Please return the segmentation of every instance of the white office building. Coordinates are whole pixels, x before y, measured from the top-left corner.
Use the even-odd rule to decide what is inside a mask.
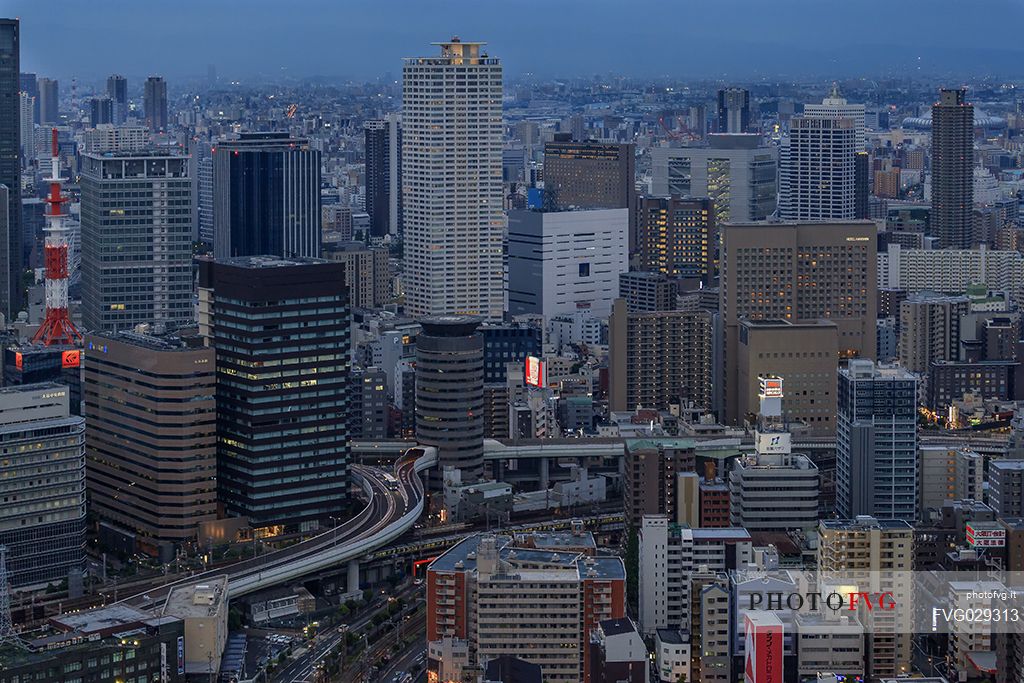
[[[790,221],[843,220],[854,219],[855,179],[856,123],[850,118],[815,118],[804,116],[791,119],[789,136],[784,139],[780,152],[779,186],[780,190],[779,214],[782,219]]]
[[[440,56],[406,59],[403,67],[402,166],[406,310],[411,316],[472,315],[501,320],[504,309],[503,275],[502,118],[502,68],[498,59],[487,56],[481,42],[463,42],[456,38],[439,44]]]
[[[854,120],[856,135],[855,140],[857,152],[863,150],[865,145],[866,115],[866,109],[864,104],[856,104],[850,103],[839,93],[837,84],[833,84],[830,95],[822,100],[821,104],[808,104],[804,106],[803,116],[807,118],[828,119],[848,118]]]
[[[708,136],[708,147],[651,148],[652,179],[652,196],[709,197],[714,203],[717,223],[764,220],[775,211],[777,198],[778,149],[764,145],[760,134],[713,134]]]
[[[513,315],[540,314],[546,319],[585,312],[598,317],[608,317],[613,301],[617,296],[619,274],[628,271],[629,210],[623,208],[560,212],[510,211],[508,235],[509,310]]]

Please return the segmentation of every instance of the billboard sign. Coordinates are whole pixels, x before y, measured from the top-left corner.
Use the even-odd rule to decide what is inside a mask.
[[[744,683],[783,683],[783,623],[774,613],[759,610],[746,612],[744,616],[745,628],[745,650]]]
[[[534,356],[527,356],[525,363],[525,384],[529,386],[542,387],[546,387],[545,364],[541,359]]]

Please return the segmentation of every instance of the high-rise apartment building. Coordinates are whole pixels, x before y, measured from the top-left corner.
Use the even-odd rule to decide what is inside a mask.
[[[878,255],[878,280],[880,288],[900,290],[911,292],[926,290],[955,294],[964,292],[970,284],[984,284],[988,289],[1007,291],[1012,302],[1019,306],[1024,304],[1024,255],[1016,251],[999,251],[988,249],[983,245],[976,249],[904,249],[898,244],[889,244],[887,251]]]
[[[916,519],[917,475],[917,378],[900,366],[875,365],[872,361],[857,359],[839,371],[836,441],[836,507],[841,516],[855,517],[863,515],[912,521]]]
[[[714,202],[707,198],[683,198],[674,196],[665,198],[646,197],[640,198],[637,203],[635,251],[636,265],[640,270],[658,272],[675,278],[696,279],[709,283],[714,276],[718,241]]]
[[[37,76],[35,73],[19,73],[20,90],[26,93],[34,100],[33,119],[33,123],[39,123],[39,92]]]
[[[85,420],[69,413],[69,388],[52,382],[0,388],[0,441],[7,452],[0,464],[0,490],[4,503],[0,508],[0,544],[6,546],[8,581],[12,587],[45,587],[48,583],[58,584],[69,577],[70,572],[81,572],[85,569],[86,506]]]
[[[127,86],[127,79],[121,75],[114,74],[107,78],[107,95],[111,100],[113,104],[113,124],[120,125],[124,124],[127,118],[128,107]]]
[[[426,638],[434,652],[443,641],[462,645],[466,652],[466,665],[473,667],[506,655],[540,665],[544,681],[577,683],[590,680],[591,634],[601,621],[625,617],[625,567],[618,557],[596,557],[593,537],[579,529],[573,532],[508,536],[475,535],[465,539],[432,562],[426,570],[427,614]],[[437,671],[440,664],[431,657],[427,670]]]
[[[1024,517],[1024,460],[1012,459],[993,459],[989,464],[988,470],[989,486],[989,505],[999,518],[1017,518]]]
[[[676,309],[677,291],[676,281],[668,276],[660,273],[640,271],[630,271],[619,275],[619,297],[625,301],[627,312],[631,313],[665,311],[670,311]]]
[[[368,247],[364,242],[344,242],[331,244],[329,248],[325,248],[323,255],[325,259],[345,264],[345,285],[349,288],[350,305],[354,308],[363,308],[367,309],[382,308],[391,301],[391,277],[388,249],[381,247]]]
[[[784,220],[849,220],[854,218],[855,202],[855,156],[857,131],[853,120],[846,118],[813,118],[805,116],[791,119],[789,136],[783,141],[780,154],[779,188],[780,192],[779,215]]]
[[[652,171],[652,194],[656,196],[709,197],[714,202],[716,219],[720,223],[764,220],[776,211],[778,187],[778,148],[765,146],[760,135],[749,134],[722,134],[708,136],[708,147],[655,147],[650,150]]]
[[[960,343],[962,318],[969,313],[970,307],[969,299],[965,296],[951,296],[938,294],[934,292],[919,292],[900,302],[898,356],[901,366],[924,378],[934,360],[955,361],[960,359]]]
[[[747,133],[750,127],[750,100],[749,91],[741,88],[728,88],[719,90],[717,94],[717,129],[719,133]]]
[[[630,529],[636,529],[646,515],[664,514],[674,521],[687,515],[686,507],[690,502],[678,477],[693,472],[696,464],[695,443],[692,439],[631,439],[626,442],[624,460],[623,494],[626,524]]]
[[[753,387],[738,386],[739,327],[742,320],[780,320],[792,322],[826,319],[837,325],[839,351],[842,356],[875,358],[877,290],[876,227],[871,221],[849,222],[754,224],[727,224],[722,227],[722,250],[720,262],[720,306],[725,338],[725,418],[732,423],[740,418],[739,395]],[[792,353],[802,352],[800,348],[791,348]]]
[[[397,114],[388,114],[385,118],[365,122],[365,178],[366,192],[365,209],[370,218],[370,234],[375,237],[382,237],[386,235],[397,236],[402,233],[402,155],[402,136],[401,117]]]
[[[218,498],[228,516],[246,516],[254,529],[309,531],[320,528],[349,510],[349,447],[348,443],[350,347],[350,314],[342,275],[343,265],[312,259],[284,259],[273,257],[242,257],[200,261],[199,280],[200,333],[216,352],[216,394],[218,422]]]
[[[628,236],[629,217],[627,208],[571,211],[511,211],[508,220],[508,286],[509,312],[514,315],[525,314],[541,314],[545,319],[584,311],[599,317],[607,316],[617,295],[619,274],[628,271]]]
[[[712,315],[705,311],[677,311],[673,310],[628,313],[625,300],[616,299],[609,321],[609,388],[611,409],[618,411],[632,410],[639,407],[667,410],[668,405],[691,402],[696,406],[711,409],[712,403],[714,340]]]
[[[19,101],[19,122],[21,166],[26,167],[35,160],[35,125],[33,117],[33,111],[36,98],[22,90]]]
[[[216,519],[216,453],[215,350],[202,345],[202,339],[125,333],[116,335],[90,335],[86,337],[84,398],[86,407],[86,448],[92,512],[100,519],[101,541],[130,554],[142,552],[168,562],[182,545],[196,539],[198,523]]]
[[[4,202],[0,209],[0,313],[9,321],[13,320],[21,309],[23,268],[22,259],[22,204],[21,200],[20,127],[20,25],[18,19],[0,19],[0,187],[7,189],[3,194]]]
[[[117,126],[105,124],[83,132],[84,152],[101,154],[109,152],[135,152],[143,150],[150,146],[151,140],[149,129],[144,126],[132,125],[125,125]]]
[[[464,315],[421,319],[422,330],[416,338],[416,438],[422,444],[436,447],[438,451],[438,467],[431,477],[431,486],[440,485],[440,476],[446,466],[462,470],[462,481],[469,483],[479,478],[483,471],[484,367],[483,337],[478,331],[479,320]]]
[[[583,208],[633,208],[635,201],[635,145],[628,143],[613,143],[573,140],[570,133],[556,133],[553,141],[545,144],[543,174],[546,207],[554,209]]]
[[[59,84],[56,79],[44,78],[39,78],[37,82],[38,83],[39,95],[40,124],[45,126],[49,125],[53,125],[59,122]]]
[[[440,56],[405,59],[403,70],[402,171],[406,312],[414,316],[464,314],[500,320],[504,312],[503,273],[502,118],[502,68],[499,59],[487,55],[483,43],[453,40],[440,43]]]
[[[308,139],[291,137],[287,132],[242,132],[239,139],[217,143],[213,153],[213,215],[214,253],[216,258],[269,255],[287,258],[315,258],[321,255],[321,152],[310,146]]]
[[[913,591],[910,578],[914,554],[914,529],[906,520],[859,517],[854,519],[821,520],[819,528],[817,562],[822,578],[837,585],[854,586],[856,590],[876,594],[890,591],[899,596],[911,595]],[[860,611],[861,618],[868,620],[863,626],[868,629],[866,655],[867,679],[894,679],[911,671],[913,617],[908,606],[913,601],[897,602],[893,610]]]
[[[690,528],[676,524],[662,514],[643,517],[639,530],[639,595],[638,624],[645,635],[652,635],[659,629],[669,628],[689,630],[693,608],[690,578],[696,572],[723,572],[744,567],[752,561],[752,544],[749,532],[741,528],[718,528],[712,529]]]
[[[931,183],[932,195],[931,234],[938,238],[938,247],[943,248],[970,249],[973,241],[973,197],[974,183],[973,176],[974,158],[973,154],[974,108],[966,100],[966,92],[962,89],[941,89],[939,100],[932,106],[932,166]]]
[[[193,321],[192,276],[192,181],[188,174],[188,157],[155,152],[125,152],[82,155],[81,200],[83,327],[92,331],[131,330],[135,325],[157,323],[175,327]]]
[[[155,76],[149,76],[144,85],[144,97],[143,104],[145,121],[151,132],[162,132],[168,129],[168,109],[167,84],[163,77]]]

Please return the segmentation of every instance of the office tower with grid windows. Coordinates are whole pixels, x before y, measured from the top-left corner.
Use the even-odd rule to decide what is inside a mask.
[[[482,42],[464,42],[456,38],[440,43],[440,56],[406,59],[403,68],[402,171],[406,312],[414,316],[466,314],[501,320],[504,312],[503,264],[502,105],[502,67],[498,59],[487,55]]]
[[[855,215],[855,157],[857,133],[855,120],[847,118],[817,118],[804,116],[792,118],[789,136],[784,140],[780,152],[780,194],[779,215],[784,220],[850,220]]]
[[[331,525],[332,519],[346,516],[352,501],[349,494],[350,346],[351,317],[341,263],[310,259],[259,256],[199,261],[199,333],[216,352],[217,454],[218,502],[229,517],[247,517],[251,527],[269,534],[312,531]]]
[[[739,385],[740,335],[743,318],[752,321],[770,320],[796,324],[825,319],[837,325],[839,356],[875,358],[877,291],[876,225],[869,221],[726,224],[722,226],[722,251],[720,261],[720,307],[725,338],[725,419],[732,423],[743,418],[741,394],[749,387]],[[808,349],[793,348],[785,353],[800,353]],[[821,387],[834,397],[834,387]]]
[[[152,151],[83,154],[81,182],[82,198],[81,214],[83,326],[90,331],[127,331],[139,324],[162,324],[170,329],[193,321],[192,278],[192,180],[188,174],[189,158]]]
[[[707,147],[658,147],[650,149],[652,176],[652,194],[656,196],[707,197],[714,203],[716,219],[721,223],[763,220],[775,212],[777,204],[777,190],[778,150],[774,147],[765,146],[760,135],[744,134],[715,134],[708,136]]]

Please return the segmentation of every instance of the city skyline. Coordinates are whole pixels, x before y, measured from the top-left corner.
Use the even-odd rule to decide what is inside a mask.
[[[749,78],[795,77],[1019,75],[1024,49],[1018,48],[1014,28],[1024,22],[1024,5],[1008,0],[984,0],[984,11],[962,13],[956,0],[940,0],[925,5],[872,0],[820,13],[818,4],[807,0],[786,0],[767,10],[751,0],[729,0],[701,5],[660,3],[650,0],[629,3],[629,23],[607,20],[627,7],[611,0],[584,3],[573,0],[556,5],[530,0],[515,12],[502,12],[487,5],[457,1],[436,4],[399,0],[388,13],[368,4],[331,3],[326,0],[304,0],[297,5],[262,0],[249,3],[182,1],[175,12],[118,0],[91,5],[62,3],[60,14],[33,0],[8,0],[0,4],[3,14],[21,18],[23,30],[22,70],[83,81],[98,80],[129,67],[131,81],[156,73],[172,78],[203,77],[210,63],[227,79],[332,77],[357,81],[399,76],[402,58],[416,55],[419,46],[456,34],[466,40],[486,40],[505,63],[508,76],[566,77],[613,73],[650,77]],[[126,26],[115,41],[97,41],[90,38],[115,24]],[[648,44],[645,50],[608,49],[640,40]],[[565,51],[566,27],[572,27],[574,49]],[[244,7],[245,30],[238,28],[240,8]],[[185,42],[202,48],[183,52]],[[295,40],[280,40],[290,32]]]

